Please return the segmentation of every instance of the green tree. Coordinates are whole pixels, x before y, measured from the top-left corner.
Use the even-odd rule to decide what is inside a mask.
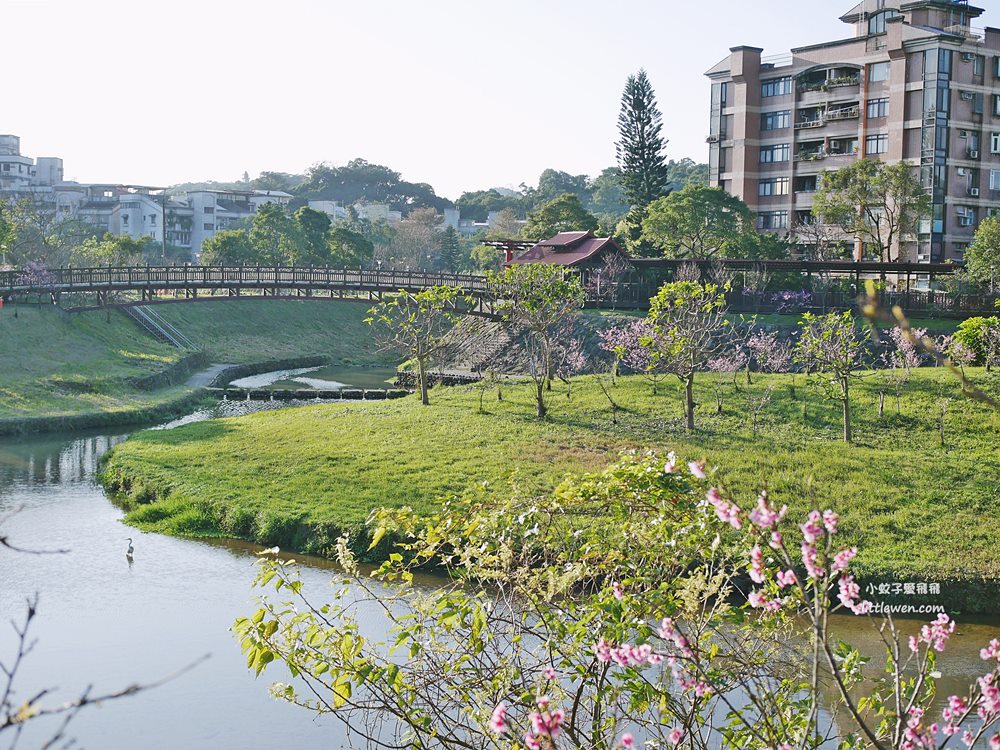
[[[632,206],[645,206],[664,194],[668,186],[668,177],[664,154],[666,142],[661,135],[662,116],[656,104],[655,95],[645,71],[641,69],[638,74],[629,77],[622,96],[618,124],[620,140],[616,144],[616,152],[626,199]]]
[[[338,221],[328,233],[329,261],[331,265],[348,268],[357,268],[370,265],[374,255],[374,244],[365,235],[350,228],[351,226]]]
[[[590,231],[598,228],[598,220],[583,207],[578,197],[571,193],[566,193],[540,206],[529,214],[527,221],[521,231],[522,236],[529,239],[547,239],[560,232],[573,231]]]
[[[687,157],[678,161],[670,160],[666,166],[668,185],[671,190],[679,190],[690,185],[709,186],[709,174],[708,163],[697,163]]]
[[[14,225],[7,215],[8,212],[4,201],[0,201],[0,266],[7,266],[8,253],[12,250],[16,234]]]
[[[687,430],[694,430],[695,424],[693,391],[696,373],[707,368],[709,361],[729,345],[725,332],[730,325],[725,316],[727,308],[725,297],[728,286],[721,288],[713,284],[700,284],[689,280],[665,284],[651,300],[648,318],[652,330],[650,335],[643,338],[640,343],[651,351],[651,367],[674,375],[684,386],[685,394],[684,407]]]
[[[295,265],[326,265],[330,260],[330,236],[331,222],[329,217],[326,213],[306,207],[301,207],[294,212],[289,230],[294,235],[294,241],[290,242],[289,246],[295,248],[297,254],[288,259]]]
[[[852,440],[852,432],[850,404],[850,384],[852,380],[860,377],[861,359],[869,334],[868,328],[859,330],[855,325],[852,310],[819,316],[806,312],[800,321],[801,331],[796,345],[795,360],[805,366],[807,370],[828,378],[821,381],[828,398],[840,401],[843,415],[843,440],[849,444]]]
[[[448,225],[441,234],[439,240],[439,263],[441,268],[446,271],[454,273],[459,269],[462,260],[461,255],[460,238],[454,226]]]
[[[253,218],[248,237],[256,258],[256,262],[267,265],[278,265],[290,263],[293,259],[303,257],[302,244],[293,222],[285,213],[282,207],[274,203],[262,204]]]
[[[586,207],[590,212],[597,216],[602,225],[610,227],[618,223],[628,210],[625,194],[621,181],[621,170],[616,167],[610,167],[604,169],[590,184],[590,200]]]
[[[900,260],[900,244],[916,234],[919,222],[930,215],[931,203],[930,198],[913,174],[913,168],[904,162],[889,164],[873,159],[861,159],[840,169],[823,173],[813,201],[812,213],[820,222],[838,225],[869,249],[884,263]]]
[[[403,291],[371,308],[366,322],[372,327],[382,348],[394,350],[408,359],[416,361],[419,391],[422,404],[428,405],[427,365],[446,345],[447,335],[458,321],[459,315],[454,311],[456,306],[463,298],[461,290],[457,287],[435,286],[418,293],[412,293]]]
[[[719,188],[696,185],[690,186],[655,201],[648,206],[648,212],[642,223],[642,238],[667,258],[709,258],[717,256],[730,257],[741,254],[741,249],[745,248],[748,234],[753,232],[753,213],[740,199]]]
[[[70,260],[75,265],[105,265],[122,266],[138,264],[143,260],[144,253],[152,244],[151,238],[147,237],[133,238],[127,235],[113,235],[106,233],[101,239],[89,238],[73,250]],[[160,250],[159,244],[155,247]]]
[[[524,210],[525,199],[523,195],[516,192],[492,188],[484,191],[475,191],[463,193],[456,202],[463,219],[469,219],[480,222],[486,221],[490,212],[501,211],[508,209],[512,210],[516,213]]]
[[[205,265],[252,265],[258,263],[258,256],[251,243],[247,230],[223,230],[203,241],[200,258],[200,262]]]
[[[584,305],[586,297],[585,291],[578,277],[565,275],[563,268],[542,264],[514,264],[499,272],[489,272],[487,279],[496,296],[497,311],[505,322],[522,337],[528,360],[528,369],[535,385],[536,415],[540,420],[548,413],[545,398],[546,385],[550,388],[553,374],[553,355],[557,336],[563,324]]]
[[[489,239],[513,239],[518,237],[521,231],[521,224],[515,211],[510,208],[504,208],[498,212],[493,223],[486,236]]]
[[[977,230],[973,241],[965,254],[968,272],[971,278],[980,284],[987,285],[994,292],[1000,284],[1000,216],[989,216],[983,220]]]
[[[563,171],[555,170],[550,168],[543,171],[539,178],[537,189],[529,191],[526,198],[533,208],[557,198],[566,193],[571,193],[577,197],[582,205],[590,202],[591,192],[586,175],[572,175]]]

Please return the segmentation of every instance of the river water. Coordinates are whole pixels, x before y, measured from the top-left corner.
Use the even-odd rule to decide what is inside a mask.
[[[157,680],[209,653],[211,659],[162,687],[79,714],[69,733],[84,747],[114,750],[129,748],[338,748],[344,736],[335,719],[316,720],[300,709],[272,700],[266,689],[271,680],[289,678],[280,667],[255,681],[228,630],[234,619],[255,609],[250,583],[254,574],[256,549],[246,543],[194,541],[141,533],[121,523],[122,512],[107,499],[95,478],[99,456],[126,437],[120,433],[81,433],[0,441],[0,511],[3,533],[19,547],[38,550],[68,550],[62,554],[33,555],[0,550],[0,659],[7,661],[16,642],[7,622],[23,616],[25,598],[38,592],[41,602],[33,631],[38,643],[17,681],[23,696],[40,687],[59,686],[54,700],[71,699],[90,683],[97,692],[111,691],[130,683]],[[1000,630],[996,623],[963,625],[944,665],[949,679],[943,690],[956,689],[982,672],[977,650]],[[301,575],[314,594],[330,585],[332,566],[319,559],[304,559]],[[125,557],[128,536],[136,547],[132,564]],[[855,627],[843,618],[837,624],[846,633]],[[270,404],[245,404],[238,408],[270,408]],[[24,748],[37,745],[28,734]],[[237,405],[222,405],[228,415]],[[213,417],[209,411],[195,418]]]

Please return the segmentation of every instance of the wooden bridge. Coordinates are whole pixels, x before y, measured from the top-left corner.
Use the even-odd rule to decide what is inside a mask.
[[[191,301],[261,297],[277,299],[345,299],[376,301],[399,291],[418,292],[438,284],[459,287],[471,301],[460,308],[462,312],[495,318],[496,293],[484,275],[412,271],[250,266],[137,266],[51,269],[32,272],[0,271],[0,299],[43,295],[70,311]],[[839,261],[745,260],[692,261],[636,259],[633,270],[613,278],[602,278],[599,271],[580,272],[588,295],[587,306],[626,310],[648,309],[649,299],[665,281],[675,278],[684,266],[693,266],[710,279],[720,268],[734,279],[734,288],[726,297],[732,312],[769,313],[842,310],[854,307],[864,279],[886,274],[895,279],[896,288],[882,292],[883,304],[898,304],[910,314],[963,318],[974,314],[995,314],[996,294],[955,294],[914,288],[918,279],[933,281],[934,276],[952,274],[958,267],[951,264],[924,264]],[[745,288],[746,274],[752,272],[780,278],[792,292],[758,292]],[[839,288],[820,292],[812,282],[820,277],[845,281]]]
[[[59,268],[33,274],[11,271],[0,272],[0,297],[7,298],[26,295],[49,295],[55,304],[67,295],[96,294],[96,304],[70,305],[70,311],[110,307],[121,307],[203,299],[237,298],[247,296],[289,299],[362,299],[374,301],[401,290],[416,292],[438,285],[459,287],[473,302],[465,312],[493,317],[493,297],[485,276],[476,275],[406,271],[252,266],[143,266],[76,268]]]

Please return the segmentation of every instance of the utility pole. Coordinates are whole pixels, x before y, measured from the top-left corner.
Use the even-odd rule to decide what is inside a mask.
[[[167,195],[166,188],[161,193],[161,212],[162,256],[162,261],[164,266],[166,265],[167,245],[167,215],[166,211]]]

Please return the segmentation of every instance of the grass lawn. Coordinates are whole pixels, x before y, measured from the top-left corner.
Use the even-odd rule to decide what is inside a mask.
[[[379,403],[329,403],[140,434],[113,450],[104,471],[108,484],[129,492],[127,521],[145,529],[178,534],[234,536],[322,553],[341,530],[358,530],[372,507],[384,505],[431,509],[441,495],[486,481],[499,493],[543,493],[567,473],[602,468],[626,448],[674,449],[686,459],[704,457],[719,470],[715,478],[737,493],[742,506],[751,507],[758,489],[766,486],[775,502],[788,504],[796,515],[816,506],[840,511],[846,537],[862,546],[861,568],[869,574],[896,575],[898,580],[1000,580],[1000,415],[961,397],[954,381],[940,369],[916,371],[903,396],[899,415],[890,397],[883,418],[877,416],[876,393],[883,376],[873,373],[855,388],[855,445],[839,443],[839,410],[801,375],[756,376],[750,388],[742,378],[737,392],[730,376],[702,375],[697,379],[698,430],[690,435],[682,429],[680,391],[670,382],[654,397],[648,383],[637,377],[622,379],[612,392],[623,409],[613,425],[607,401],[591,377],[576,380],[569,400],[562,386],[552,393],[551,419],[536,422],[528,384],[507,384],[502,402],[489,393],[486,414],[477,413],[478,393],[475,387],[433,389],[431,406],[422,408],[415,398]],[[775,389],[758,434],[752,433],[747,416],[747,394],[759,396],[770,385]],[[971,370],[972,377],[997,391],[997,377]],[[944,448],[939,444],[940,403],[947,403]],[[723,414],[716,415],[716,387],[724,392]]]
[[[136,407],[145,408],[178,398],[183,392],[178,389],[165,389],[155,394],[133,388],[131,380],[162,371],[180,359],[180,351],[155,340],[137,327],[120,312],[113,310],[109,322],[104,312],[69,314],[49,306],[18,305],[15,319],[15,307],[9,305],[0,310],[0,420],[30,417],[62,416],[101,411],[116,411]]]
[[[302,301],[245,298],[237,299],[158,305],[155,310],[187,336],[215,362],[248,363],[318,355],[327,357],[335,364],[365,366],[391,366],[395,361],[376,350],[369,326],[363,322],[370,305],[364,302],[320,300]]]

